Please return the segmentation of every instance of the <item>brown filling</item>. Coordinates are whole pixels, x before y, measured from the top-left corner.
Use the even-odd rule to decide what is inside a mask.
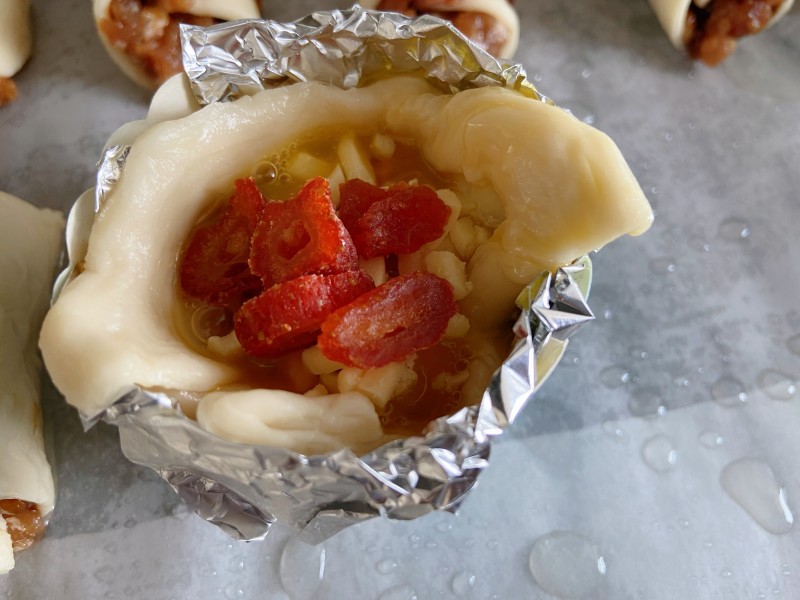
[[[100,20],[99,27],[112,46],[126,53],[151,79],[160,84],[172,75],[181,71],[182,66],[179,33],[179,24],[183,23],[201,26],[209,26],[221,21],[210,17],[196,16],[185,12],[191,4],[185,0],[111,0],[107,18]]]
[[[0,107],[1,107],[13,101],[17,98],[17,89],[13,80],[5,77],[0,77]]]
[[[505,26],[500,23],[493,16],[483,13],[471,11],[457,11],[457,1],[451,0],[448,3],[453,5],[453,10],[441,11],[442,0],[382,0],[378,6],[377,10],[400,12],[408,16],[414,17],[420,14],[430,14],[451,21],[456,28],[463,33],[477,45],[495,56],[500,53],[508,39],[508,32]]]
[[[0,513],[6,522],[8,531],[12,541],[12,546],[15,553],[26,549],[43,536],[46,524],[36,504],[16,499],[0,499]]]
[[[701,60],[710,66],[715,66],[734,51],[738,38],[757,33],[765,28],[779,9],[784,0],[713,0],[702,8],[692,3],[687,18],[684,39],[685,44],[692,58]]]

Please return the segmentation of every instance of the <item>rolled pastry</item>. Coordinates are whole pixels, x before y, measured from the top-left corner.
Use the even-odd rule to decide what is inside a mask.
[[[17,94],[16,86],[10,78],[19,71],[30,55],[32,42],[31,37],[30,8],[28,0],[3,0],[0,4],[0,107],[16,98]]]
[[[519,19],[509,0],[358,0],[364,8],[401,12],[409,16],[431,13],[451,21],[463,33],[480,47],[497,57],[507,59],[512,57],[516,50],[519,42]]]
[[[702,60],[711,66],[716,65],[733,52],[738,38],[756,33],[778,21],[791,7],[795,0],[758,0],[753,3],[738,2],[734,0],[648,0],[663,28],[673,45],[679,49],[686,49],[693,58]]]
[[[181,70],[181,52],[177,25],[184,23],[207,26],[224,21],[249,18],[258,18],[260,15],[256,0],[93,0],[93,12],[100,38],[110,56],[127,76],[142,87],[154,89],[170,77]]]
[[[569,263],[621,235],[644,233],[652,221],[651,209],[617,147],[607,136],[555,107],[495,86],[446,95],[419,78],[396,77],[351,90],[306,81],[198,109],[185,100],[170,98],[170,106],[183,108],[185,116],[170,112],[168,121],[158,122],[162,107],[153,106],[148,121],[114,135],[131,134],[132,145],[121,179],[107,197],[95,221],[81,271],[66,286],[45,319],[40,344],[48,371],[68,401],[89,416],[100,412],[134,384],[150,389],[191,391],[200,400],[196,412],[199,424],[213,433],[237,441],[321,453],[342,448],[376,447],[384,440],[378,414],[392,394],[408,390],[418,383],[408,364],[394,363],[375,369],[343,368],[310,349],[287,357],[275,375],[282,384],[265,383],[267,376],[241,361],[235,338],[186,334],[186,304],[177,287],[179,261],[187,240],[199,223],[230,195],[234,179],[267,172],[277,194],[323,173],[334,183],[355,176],[382,184],[379,166],[427,165],[412,173],[414,179],[432,170],[452,189],[438,192],[451,213],[443,236],[417,252],[399,257],[398,271],[429,270],[450,281],[462,308],[445,335],[469,336],[473,359],[497,367],[511,340],[497,346],[489,332],[511,333],[508,322],[517,294],[543,270]],[[482,392],[492,366],[470,373],[444,373],[430,385],[443,393],[462,387]],[[387,277],[382,261],[362,265],[378,284]],[[170,90],[180,97],[186,86],[170,81]]]
[[[0,573],[8,571],[13,565],[12,545],[16,550],[26,548],[44,527],[44,520],[54,508],[54,484],[43,446],[41,415],[39,403],[41,362],[36,347],[40,324],[49,304],[52,279],[62,244],[63,216],[55,211],[38,209],[8,194],[0,192],[0,458]]]

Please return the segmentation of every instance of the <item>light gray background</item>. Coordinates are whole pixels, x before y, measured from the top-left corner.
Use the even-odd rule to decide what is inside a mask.
[[[800,209],[800,12],[796,10],[760,39],[748,40],[731,60],[715,70],[691,63],[669,45],[645,0],[517,0],[523,30],[518,58],[541,91],[613,136],[657,211],[655,227],[643,238],[622,240],[596,254],[592,305],[599,319],[579,333],[553,377],[494,449],[490,468],[457,517],[441,513],[403,524],[376,519],[343,532],[316,549],[302,545],[280,528],[263,543],[239,544],[187,512],[156,475],[124,461],[115,429],[101,424],[84,434],[76,415],[50,387],[45,394],[45,418],[58,478],[58,504],[45,540],[19,557],[17,569],[0,579],[0,598],[386,598],[551,598],[534,581],[527,560],[535,540],[555,530],[573,531],[594,543],[608,570],[590,594],[591,598],[800,598],[800,540],[797,526],[783,536],[767,533],[725,493],[719,483],[721,468],[740,457],[756,457],[771,466],[796,515],[800,514],[800,391],[787,401],[774,400],[761,389],[766,368],[784,373],[783,389],[800,379],[800,242],[797,234]],[[34,1],[35,48],[32,58],[18,78],[21,100],[0,111],[0,188],[40,205],[65,209],[93,182],[94,164],[105,140],[121,123],[144,116],[149,96],[127,81],[108,59],[97,38],[87,0]],[[658,433],[667,437],[678,458],[670,472],[656,472],[643,460],[643,443]],[[267,2],[268,17],[291,20],[315,9],[347,6],[349,2]],[[585,580],[592,569],[569,557],[561,564],[566,573]],[[719,448],[707,449],[698,438],[710,432],[724,438]],[[746,401],[730,401],[741,390]]]

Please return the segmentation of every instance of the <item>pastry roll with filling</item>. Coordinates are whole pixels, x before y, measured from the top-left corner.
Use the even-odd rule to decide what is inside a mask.
[[[358,0],[364,8],[388,11],[400,12],[408,16],[417,16],[423,14],[431,14],[453,22],[454,26],[480,47],[496,57],[507,59],[512,57],[517,48],[519,40],[519,19],[510,0]]]
[[[17,95],[17,88],[11,77],[19,71],[30,56],[32,43],[31,36],[31,30],[30,9],[28,0],[3,0],[0,4],[0,107],[16,99]]]
[[[650,227],[652,210],[618,149],[607,136],[553,106],[495,86],[447,94],[418,78],[395,76],[349,91],[317,82],[301,82],[201,108],[192,104],[182,75],[157,92],[148,120],[114,134],[117,143],[128,133],[132,145],[122,176],[97,213],[84,260],[45,318],[40,344],[49,373],[68,401],[89,416],[102,411],[135,384],[147,389],[180,391],[181,409],[207,430],[232,441],[288,448],[309,455],[347,447],[362,453],[391,438],[419,433],[429,421],[479,401],[490,377],[511,349],[517,295],[542,272],[567,264],[623,234],[639,235]]]
[[[39,327],[49,304],[52,280],[62,245],[63,216],[55,211],[36,208],[11,195],[0,192],[0,574],[14,567],[14,552],[24,550],[43,534],[46,519],[54,508],[54,483],[43,445],[40,400],[41,361],[37,349]]]
[[[734,51],[740,38],[758,33],[778,20],[791,8],[794,0],[649,0],[651,5],[670,40],[676,48],[685,49],[693,59],[700,60],[711,66],[717,65]]]
[[[183,23],[201,26],[208,26],[226,21],[250,18],[256,18],[260,16],[256,0],[93,0],[94,17],[101,40],[112,59],[130,79],[145,88],[154,89],[183,68],[179,36],[179,25]]]

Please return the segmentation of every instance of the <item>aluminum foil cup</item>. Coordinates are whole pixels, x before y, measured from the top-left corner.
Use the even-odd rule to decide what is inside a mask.
[[[327,455],[307,456],[281,448],[246,445],[224,440],[204,430],[180,411],[181,393],[166,393],[133,386],[108,408],[97,414],[81,414],[87,429],[100,419],[119,427],[122,450],[131,461],[155,469],[196,513],[240,540],[262,539],[275,521],[302,531],[305,540],[316,543],[352,524],[380,515],[408,520],[435,510],[455,511],[488,463],[491,441],[513,421],[559,361],[570,335],[593,316],[585,300],[591,282],[591,264],[587,256],[553,273],[545,272],[518,297],[521,314],[514,327],[516,346],[492,378],[479,403],[431,422],[421,435],[393,441],[359,457],[347,448]],[[416,73],[449,92],[484,86],[500,86],[513,89],[535,101],[552,103],[533,88],[520,65],[504,65],[476,47],[447,22],[427,16],[416,19],[354,7],[348,10],[315,13],[289,25],[268,21],[240,21],[207,28],[182,27],[184,66],[199,104],[220,102],[298,81],[319,80],[344,88],[357,87],[379,72]],[[80,267],[96,212],[124,169],[129,145],[107,147],[99,166],[96,188],[78,199],[70,215],[67,231],[70,264],[56,283],[55,296]]]

